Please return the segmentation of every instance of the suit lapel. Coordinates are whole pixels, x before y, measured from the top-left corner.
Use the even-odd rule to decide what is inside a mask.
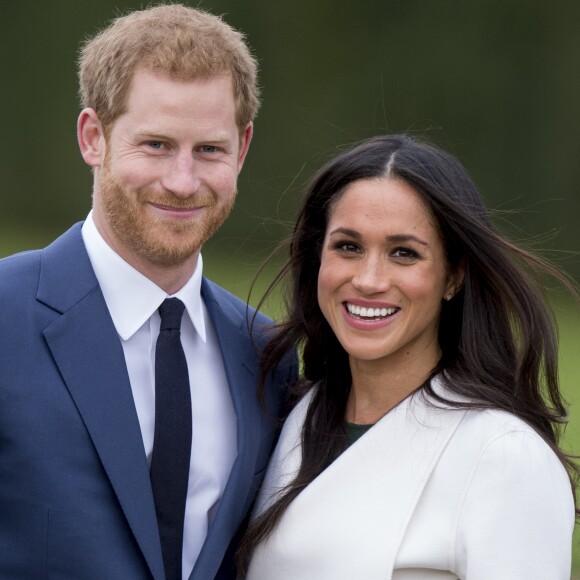
[[[408,525],[426,484],[447,444],[464,416],[464,411],[438,410],[427,404],[419,394],[408,399],[394,409],[338,458],[295,499],[286,512],[278,530],[268,542],[263,557],[258,547],[259,558],[275,557],[279,546],[281,561],[286,557],[293,563],[304,564],[304,569],[292,567],[292,576],[307,579],[343,579],[359,577],[368,580],[384,580],[391,577],[399,549]],[[309,400],[305,400],[289,419],[265,483],[264,497],[259,500],[261,506],[275,489],[276,481],[288,482],[302,461],[299,448],[300,432]],[[352,545],[357,545],[357,558],[352,558]],[[274,550],[274,556],[268,556],[267,550]]]
[[[163,578],[163,567],[147,463],[121,344],[93,272],[77,225],[43,252],[38,300],[62,314],[44,330],[45,338],[72,398],[77,406],[129,524],[155,578]]]
[[[217,511],[191,576],[190,580],[213,578],[219,567],[231,539],[249,507],[251,486],[261,436],[259,427],[262,420],[260,407],[256,397],[257,378],[256,373],[256,354],[249,340],[244,315],[216,294],[220,289],[204,279],[202,286],[202,295],[218,339],[230,392],[237,417],[237,455]]]

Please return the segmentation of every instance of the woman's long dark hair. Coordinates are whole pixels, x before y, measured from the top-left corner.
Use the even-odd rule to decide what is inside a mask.
[[[517,416],[533,427],[551,447],[569,471],[574,492],[577,484],[577,469],[571,458],[558,448],[559,429],[567,421],[567,411],[559,390],[557,369],[558,345],[556,324],[535,276],[547,274],[562,283],[578,298],[578,293],[571,281],[556,268],[541,258],[509,242],[497,232],[474,184],[463,167],[454,157],[435,147],[404,135],[374,137],[337,157],[321,169],[306,192],[290,242],[289,259],[274,282],[290,277],[288,314],[263,352],[263,377],[297,346],[302,350],[303,376],[296,388],[297,399],[315,383],[317,388],[308,410],[302,433],[302,463],[297,476],[270,507],[251,524],[241,544],[238,561],[242,570],[254,546],[268,537],[292,500],[345,449],[344,419],[351,378],[347,354],[337,340],[319,308],[317,297],[317,281],[329,210],[349,185],[357,180],[384,177],[404,180],[419,194],[431,213],[442,240],[450,271],[462,265],[465,271],[463,287],[449,302],[443,302],[439,328],[439,340],[442,356],[432,375],[438,374],[449,391],[472,402],[459,404],[441,400],[426,381],[423,391],[431,400],[465,408],[486,408],[504,410]]]

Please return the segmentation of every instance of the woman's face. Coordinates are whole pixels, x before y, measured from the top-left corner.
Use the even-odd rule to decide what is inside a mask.
[[[418,194],[405,182],[399,179],[375,178],[352,182],[331,208],[322,251],[318,282],[318,301],[323,314],[352,361],[374,361],[426,365],[432,369],[440,355],[437,337],[442,300],[458,290],[458,280],[449,274],[441,238],[432,221],[432,217]]]

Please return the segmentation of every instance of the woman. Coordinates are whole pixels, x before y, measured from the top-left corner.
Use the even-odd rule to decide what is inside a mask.
[[[459,162],[444,152],[405,136],[372,138],[328,163],[314,180],[305,197],[291,241],[290,259],[283,273],[291,273],[293,287],[287,320],[281,324],[264,355],[264,373],[270,370],[297,345],[302,347],[304,376],[296,391],[301,397],[286,422],[257,503],[255,517],[239,552],[242,565],[248,562],[247,580],[437,579],[490,580],[560,580],[569,579],[572,528],[574,524],[573,464],[557,446],[558,427],[567,416],[557,383],[557,337],[550,313],[526,269],[547,271],[575,291],[553,267],[506,241],[495,231],[476,188]]]

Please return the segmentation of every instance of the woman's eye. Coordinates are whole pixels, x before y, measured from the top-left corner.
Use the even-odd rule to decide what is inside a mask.
[[[409,248],[396,248],[391,254],[395,257],[406,259],[416,259],[420,256],[415,251]]]
[[[338,242],[335,246],[335,248],[341,251],[346,252],[358,252],[359,250],[358,246],[356,244],[349,242]]]

